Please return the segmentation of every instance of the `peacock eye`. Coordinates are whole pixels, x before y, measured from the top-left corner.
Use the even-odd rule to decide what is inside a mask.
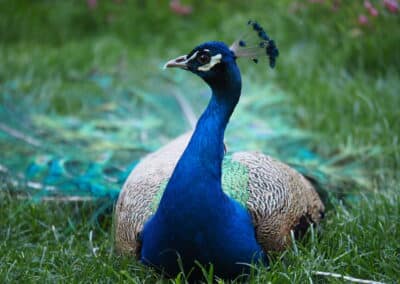
[[[211,59],[211,57],[209,53],[207,52],[204,52],[200,53],[197,57],[197,61],[201,64],[203,65],[209,63]]]

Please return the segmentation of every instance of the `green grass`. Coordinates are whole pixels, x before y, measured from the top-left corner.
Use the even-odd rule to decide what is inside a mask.
[[[94,213],[93,206],[72,204],[39,204],[18,200],[1,192],[0,211],[1,238],[0,245],[0,276],[4,281],[17,283],[24,282],[118,282],[123,281],[152,283],[161,279],[153,272],[129,258],[120,258],[114,255],[111,228],[112,219],[109,213],[101,218],[99,226],[89,223],[88,216]],[[326,283],[326,279],[313,276],[311,271],[327,271],[369,279],[373,279],[390,283],[395,281],[400,270],[400,265],[398,260],[400,247],[398,242],[400,213],[399,198],[390,191],[375,193],[367,198],[363,197],[358,205],[350,208],[338,203],[328,213],[320,232],[309,232],[303,241],[296,244],[297,248],[290,248],[281,255],[273,255],[270,269],[258,268],[259,272],[250,280],[254,283],[265,283],[269,281],[276,283],[300,283],[309,282],[312,278],[314,282]],[[336,284],[342,281],[331,281]]]
[[[352,204],[333,203],[319,232],[309,232],[306,238],[280,255],[273,255],[271,268],[258,268],[249,281],[264,283],[343,282],[339,280],[312,275],[312,271],[325,271],[391,283],[396,282],[400,273],[400,226],[399,185],[400,147],[399,143],[400,91],[400,55],[397,51],[400,38],[398,15],[390,15],[381,10],[381,16],[373,20],[373,26],[361,28],[357,25],[357,16],[362,10],[362,1],[354,1],[335,12],[325,5],[307,5],[294,14],[289,7],[293,1],[266,4],[262,1],[255,1],[250,6],[239,1],[223,2],[192,1],[196,12],[188,18],[171,15],[163,1],[132,1],[119,5],[104,1],[96,11],[87,11],[84,1],[19,1],[0,1],[0,106],[22,107],[33,104],[32,112],[73,116],[88,121],[92,119],[92,110],[106,105],[118,110],[132,104],[134,118],[156,114],[159,118],[142,122],[150,126],[149,137],[157,137],[154,147],[186,130],[172,104],[169,110],[155,106],[154,101],[163,98],[152,94],[169,93],[173,88],[163,89],[160,83],[160,66],[165,60],[188,51],[198,43],[211,39],[233,41],[248,18],[258,19],[276,40],[281,52],[276,69],[272,71],[244,60],[239,63],[245,75],[244,90],[251,90],[255,99],[266,94],[253,91],[270,84],[290,96],[291,119],[301,128],[314,133],[317,138],[313,146],[321,153],[327,156],[338,151],[364,153],[371,149],[379,149],[365,165],[372,187],[360,193],[360,201]],[[34,203],[17,199],[5,190],[0,192],[0,278],[6,282],[144,282],[167,281],[131,259],[118,257],[113,253],[112,214],[104,214],[97,223],[90,222],[96,211],[94,204]],[[104,88],[90,79],[92,74],[110,74],[113,79],[111,87]],[[207,100],[196,93],[187,96],[198,114]],[[14,144],[0,144],[0,162],[13,155]],[[188,73],[182,77],[195,87],[203,86]],[[110,96],[110,88],[115,92],[124,89],[133,90],[127,95]],[[159,121],[166,119],[170,121],[167,131]],[[131,131],[139,138],[140,126]],[[0,181],[0,188],[6,189],[11,186]]]

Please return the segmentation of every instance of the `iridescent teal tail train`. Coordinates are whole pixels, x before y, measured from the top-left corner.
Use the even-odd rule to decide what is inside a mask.
[[[190,122],[182,123],[188,116],[188,112],[197,113],[201,107],[196,108],[190,106],[191,97],[185,99],[180,93],[193,93],[177,90],[175,86],[193,90],[182,74],[177,72],[173,77],[154,78],[160,88],[150,93],[142,90],[155,89],[152,81],[146,86],[136,87],[122,84],[116,75],[94,73],[76,84],[89,85],[109,95],[100,98],[88,109],[81,109],[76,113],[56,110],[46,101],[39,99],[36,93],[24,93],[24,82],[18,79],[3,83],[0,90],[0,138],[1,156],[0,163],[1,189],[35,200],[47,199],[64,200],[116,200],[123,183],[140,159],[190,128]],[[329,157],[320,156],[312,147],[317,144],[317,139],[311,134],[296,128],[287,95],[275,86],[266,84],[262,86],[253,84],[251,88],[245,89],[238,108],[230,124],[226,137],[227,151],[256,150],[261,151],[291,165],[319,185],[321,196],[333,193],[335,197],[346,196],[354,187],[368,185],[368,180],[363,174],[361,157],[357,153],[339,152]],[[81,91],[84,97],[87,88],[74,88]],[[192,98],[198,100],[199,94],[195,92]],[[205,104],[207,97],[200,95]],[[257,105],[252,103],[256,97]]]

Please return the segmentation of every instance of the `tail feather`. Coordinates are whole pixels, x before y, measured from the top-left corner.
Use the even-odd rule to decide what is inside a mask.
[[[183,115],[178,115],[180,104],[175,98],[184,96],[150,94],[138,88],[132,92],[132,86],[126,89],[103,83],[118,80],[107,74],[97,74],[88,77],[86,81],[96,84],[110,94],[88,112],[80,113],[73,116],[54,113],[48,114],[46,102],[40,105],[41,101],[33,98],[11,84],[4,84],[0,97],[4,107],[0,106],[0,172],[3,182],[2,187],[31,197],[36,200],[55,198],[116,200],[123,183],[138,161],[146,154],[154,150],[167,141],[166,137],[173,137],[187,130],[180,122]],[[330,192],[340,197],[351,192],[348,188],[364,187],[368,186],[368,180],[362,171],[362,161],[356,161],[361,156],[355,151],[342,152],[331,157],[326,158],[313,151],[310,145],[315,145],[315,140],[311,134],[293,127],[290,105],[286,95],[276,86],[262,84],[251,86],[241,100],[240,106],[234,115],[241,119],[233,118],[228,131],[227,142],[229,150],[260,150],[293,166],[316,184],[322,195]],[[188,84],[184,76],[171,78],[159,78],[158,83],[161,87],[163,93],[168,93],[170,81],[180,81],[173,85],[182,87],[182,93],[193,93],[193,86]],[[185,113],[191,107],[189,103],[185,103]]]
[[[317,155],[317,159],[295,160],[288,161],[288,164],[297,170],[313,183],[325,204],[331,204],[337,201],[338,199],[354,203],[358,201],[360,191],[365,192],[371,188],[371,178],[366,174],[364,165],[366,158],[376,151],[370,150],[369,153],[365,153],[362,159],[350,154],[344,155],[343,153],[333,156],[328,159],[324,159]]]

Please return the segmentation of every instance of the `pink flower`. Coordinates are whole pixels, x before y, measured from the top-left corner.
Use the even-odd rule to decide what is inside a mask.
[[[367,17],[368,16],[366,16],[362,14],[361,15],[360,14],[358,18],[358,22],[361,26],[365,26],[368,25],[369,21]]]
[[[373,6],[371,2],[367,0],[365,0],[364,3],[364,7],[369,10],[369,9],[373,8]]]
[[[170,9],[176,14],[185,16],[191,14],[193,10],[191,6],[184,5],[179,1],[181,0],[171,0],[170,3]]]
[[[90,7],[88,8],[92,10],[96,8],[97,4],[97,0],[87,0],[87,6]]]
[[[373,7],[369,8],[371,9],[368,9],[369,12],[372,17],[377,17],[379,13],[378,14],[378,10]]]
[[[399,6],[397,0],[385,0],[383,1],[384,5],[389,12],[393,13],[397,13],[399,10]]]
[[[377,9],[373,6],[371,2],[367,0],[364,1],[364,6],[368,11],[371,16],[374,17],[378,16],[378,14],[379,14]]]

